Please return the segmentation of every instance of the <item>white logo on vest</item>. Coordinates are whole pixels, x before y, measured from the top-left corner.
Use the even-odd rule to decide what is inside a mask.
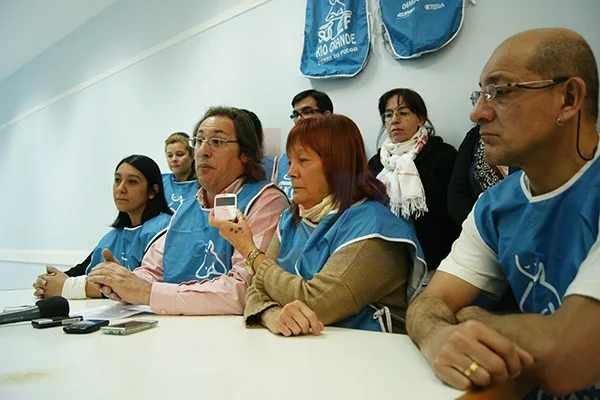
[[[515,255],[515,263],[518,271],[526,277],[531,280],[524,292],[519,303],[521,310],[524,311],[523,306],[536,284],[546,289],[549,294],[548,298],[552,299],[542,311],[534,310],[545,315],[553,314],[561,304],[561,300],[557,290],[551,284],[546,281],[546,276],[543,262],[532,263],[534,268],[530,265],[521,266],[518,255]],[[539,288],[535,295],[536,298],[546,298],[546,296],[541,296],[539,291],[544,289]],[[537,266],[537,272],[532,271]]]
[[[212,279],[216,278],[227,273],[227,269],[224,263],[220,259],[214,250],[216,245],[210,239],[207,245],[206,244],[204,261],[203,262],[196,272],[196,276],[199,280],[203,280]]]
[[[167,206],[173,210],[177,210],[181,205],[183,202],[183,196],[181,195],[177,196],[174,192],[172,195],[171,193],[171,203],[167,204],[169,205]],[[176,203],[180,204],[176,207],[171,206],[174,204]]]

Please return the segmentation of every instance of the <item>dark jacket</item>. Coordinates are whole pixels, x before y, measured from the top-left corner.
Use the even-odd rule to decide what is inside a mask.
[[[421,181],[424,187],[428,212],[414,221],[416,233],[424,253],[427,264],[429,270],[436,269],[440,263],[449,253],[453,242],[459,237],[460,227],[449,217],[447,207],[447,191],[450,178],[456,158],[457,150],[452,146],[445,143],[442,138],[435,136],[430,136],[426,144],[414,161],[420,176]],[[368,161],[368,168],[376,176],[383,168],[380,159],[380,148],[377,154]]]
[[[474,178],[473,164],[476,148],[480,139],[479,126],[475,126],[466,135],[458,150],[458,154],[456,160],[449,184],[448,191],[448,211],[450,216],[457,224],[462,225],[482,191],[481,187]]]
[[[476,161],[475,157],[480,139],[479,126],[477,125],[468,131],[463,141],[459,147],[455,165],[450,180],[448,190],[448,212],[450,216],[457,224],[461,225],[467,217],[483,190],[475,175]],[[509,169],[509,174],[519,170],[519,168],[510,166]]]

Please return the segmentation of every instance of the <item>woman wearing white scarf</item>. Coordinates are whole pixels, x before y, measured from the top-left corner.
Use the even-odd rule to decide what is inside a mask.
[[[376,177],[385,184],[390,198],[390,208],[395,215],[401,215],[407,219],[412,217],[417,218],[423,215],[427,210],[425,194],[414,160],[427,141],[429,131],[422,125],[410,140],[394,144],[391,139],[387,138],[381,147],[380,156],[384,168]]]
[[[409,89],[392,89],[379,98],[379,110],[382,120],[382,134],[387,132],[387,137],[376,156],[369,161],[369,170],[385,184],[390,198],[390,208],[395,215],[413,220],[419,240],[423,248],[429,269],[435,269],[450,251],[452,243],[460,234],[460,227],[449,218],[447,207],[447,188],[456,157],[456,150],[437,136],[427,115],[427,109],[423,100],[419,94]]]

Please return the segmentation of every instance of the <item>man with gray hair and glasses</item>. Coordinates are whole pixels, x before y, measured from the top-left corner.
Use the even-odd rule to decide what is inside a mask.
[[[265,178],[265,172],[261,164],[262,152],[253,122],[246,112],[232,107],[213,107],[208,110],[196,126],[190,143],[194,150],[195,168],[200,187],[195,199],[185,199],[172,219],[167,232],[148,249],[139,268],[131,272],[119,266],[109,250],[104,251],[105,263],[96,267],[88,277],[89,281],[96,284],[103,293],[115,300],[121,300],[132,304],[149,305],[156,314],[189,315],[242,314],[245,306],[245,295],[253,277],[244,265],[250,254],[237,252],[208,222],[217,194],[235,194],[237,198],[237,207],[243,214],[252,232],[254,244],[259,251],[266,251],[278,223],[280,215],[289,204],[284,194]]]
[[[462,389],[486,386],[522,376],[521,382],[530,383],[529,398],[546,399],[569,395],[569,399],[600,399],[600,247],[599,232],[600,210],[600,162],[598,158],[598,69],[592,50],[581,36],[570,30],[554,28],[526,31],[510,37],[496,49],[482,71],[479,90],[473,93],[471,119],[480,125],[481,137],[485,144],[485,157],[490,164],[519,166],[522,171],[511,175],[482,194],[464,224],[461,235],[425,290],[407,310],[407,330],[439,377],[449,385]],[[498,298],[509,285],[523,313],[508,315],[495,315],[470,304],[481,293]]]

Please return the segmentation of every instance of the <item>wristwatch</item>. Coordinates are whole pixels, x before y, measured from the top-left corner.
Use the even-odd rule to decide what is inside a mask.
[[[254,261],[259,254],[265,254],[261,249],[255,248],[248,256],[246,259],[245,264],[245,268],[254,275],[254,271],[253,267]]]

